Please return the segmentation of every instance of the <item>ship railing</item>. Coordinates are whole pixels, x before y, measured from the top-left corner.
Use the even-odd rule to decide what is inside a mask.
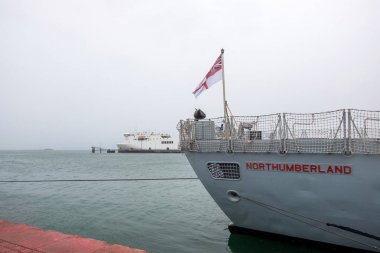
[[[228,118],[216,118],[198,121],[189,119],[180,121],[178,125],[180,136],[180,146],[182,150],[202,152],[232,152],[281,153],[342,153],[349,154],[353,153],[380,154],[380,112],[348,109],[319,113],[302,114],[298,113],[289,113],[254,116],[235,116]]]
[[[236,123],[233,131],[231,135],[231,149],[235,152],[281,152],[282,148],[281,135],[282,137],[282,127],[281,114],[269,114],[271,115],[251,116],[237,116],[233,117]]]
[[[227,152],[231,151],[236,152],[280,152],[282,147],[281,138],[282,133],[281,130],[281,114],[271,114],[273,115],[251,116],[238,116],[230,117],[227,121],[223,118],[216,118],[198,121],[192,120],[184,120],[180,121],[177,127],[180,134],[180,146],[182,150],[205,152]]]
[[[345,110],[334,111],[319,113],[309,113],[305,114],[297,113],[284,113],[283,116],[284,134],[283,138],[284,142],[284,151],[290,153],[340,153],[344,152],[346,144],[345,137],[346,115]]]
[[[181,120],[178,125],[177,128],[180,134],[180,148],[183,150],[197,151],[206,152],[227,152],[228,148],[229,140],[224,137],[224,131],[225,125],[224,118],[212,118],[214,119],[196,121],[194,120]]]
[[[347,144],[350,152],[355,153],[380,154],[380,112],[378,111],[359,110],[353,109],[348,110],[348,140]]]

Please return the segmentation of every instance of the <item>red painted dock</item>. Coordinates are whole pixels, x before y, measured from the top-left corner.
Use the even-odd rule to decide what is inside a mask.
[[[87,238],[83,238],[76,235],[69,235],[54,231],[45,231],[39,228],[30,226],[23,224],[16,224],[4,220],[0,220],[0,253],[78,253],[143,253],[147,251],[137,249],[115,244],[109,244],[103,241]]]

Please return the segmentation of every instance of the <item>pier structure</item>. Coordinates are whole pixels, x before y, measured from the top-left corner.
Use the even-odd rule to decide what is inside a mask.
[[[47,231],[38,228],[23,224],[16,224],[4,220],[0,220],[0,253],[81,253],[146,253],[146,251],[115,244],[110,244],[106,242],[88,238],[84,238],[76,235],[71,235],[49,230]]]
[[[107,149],[100,147],[92,146],[91,148],[91,152],[94,153],[98,153],[96,152],[103,153],[101,152],[108,153],[116,153],[118,152],[114,149]]]

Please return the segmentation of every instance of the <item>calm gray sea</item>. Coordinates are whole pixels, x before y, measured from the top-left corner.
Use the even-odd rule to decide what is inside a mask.
[[[230,221],[221,211],[198,180],[180,180],[176,181],[69,182],[9,183],[0,183],[0,219],[4,219],[17,223],[23,223],[51,230],[88,237],[147,250],[151,252],[231,252],[235,253],[252,252],[322,252],[312,249],[271,240],[241,235],[231,235],[227,229]],[[94,154],[84,151],[0,151],[0,180],[88,179],[196,177],[184,154]]]

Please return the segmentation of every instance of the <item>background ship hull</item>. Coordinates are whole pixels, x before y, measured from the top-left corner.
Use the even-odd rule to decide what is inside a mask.
[[[131,134],[127,133],[123,135],[125,138],[124,143],[117,144],[118,149],[120,153],[179,153],[180,151],[178,144],[178,140],[174,140],[170,135],[164,134],[149,133]]]
[[[347,227],[380,237],[380,155],[358,155],[346,156],[338,154],[290,154],[284,155],[276,154],[197,152],[186,152],[187,157],[193,168],[207,190],[226,215],[230,218],[235,226],[255,230],[338,245],[375,251],[379,251],[369,245],[380,248],[380,241],[339,228],[325,225],[328,223]],[[294,172],[246,169],[246,162],[290,164],[314,164],[349,165],[352,169],[351,174],[331,174]],[[208,162],[215,162],[238,163],[240,167],[240,180],[214,179],[207,167]],[[238,202],[230,201],[227,192],[231,190],[238,192],[241,197]]]
[[[132,149],[128,149],[122,150],[124,149],[120,149],[119,148],[118,153],[182,153],[182,151],[177,149],[169,150],[163,149],[165,150],[142,150]]]

